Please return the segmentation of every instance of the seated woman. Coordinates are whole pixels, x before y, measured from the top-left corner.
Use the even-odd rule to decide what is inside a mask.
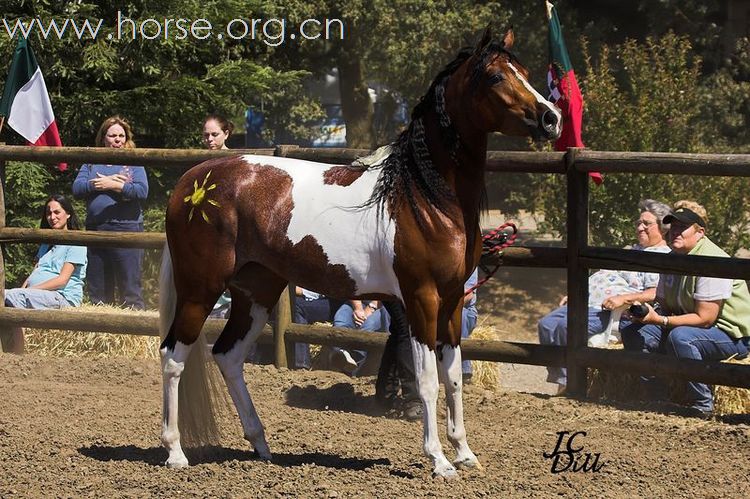
[[[389,316],[385,308],[380,306],[379,301],[371,301],[351,300],[341,305],[333,316],[333,327],[344,327],[354,329],[360,329],[364,331],[377,331],[384,332],[388,331],[390,320]],[[329,359],[330,365],[337,370],[353,376],[358,368],[363,365],[368,353],[360,350],[349,351],[339,347],[332,347]]]
[[[734,355],[740,358],[747,356],[750,343],[750,296],[746,282],[740,279],[726,279],[710,277],[661,274],[656,292],[656,300],[660,306],[659,313],[649,306],[649,313],[644,317],[621,327],[624,345],[627,350],[664,353],[679,358],[702,360],[722,360]],[[706,209],[702,206],[692,201],[680,201],[674,205],[674,211],[664,218],[664,223],[670,224],[668,241],[674,253],[681,254],[727,257],[729,256],[706,236],[707,226]],[[691,406],[697,416],[705,417],[711,415],[713,410],[713,395],[708,385],[691,381],[688,385],[688,395]]]
[[[608,327],[612,311],[619,310],[636,302],[642,303],[654,300],[659,274],[621,270],[601,270],[589,276],[588,329],[589,337],[603,332]],[[661,252],[670,251],[664,239],[667,229],[662,220],[670,211],[669,207],[663,203],[648,199],[640,202],[638,206],[640,216],[634,223],[637,235],[638,242],[632,249]],[[541,345],[567,345],[567,326],[568,312],[566,304],[567,300],[565,296],[560,303],[560,307],[541,319],[538,324],[538,334]],[[549,367],[547,381],[558,384],[558,394],[564,393],[567,382],[567,373],[565,368]]]
[[[42,244],[37,254],[37,265],[20,288],[6,290],[4,304],[8,307],[34,309],[60,309],[70,306],[77,306],[81,303],[87,263],[87,249],[82,246],[52,245]],[[80,224],[71,204],[63,195],[51,195],[44,205],[40,226],[43,229],[66,230],[80,230]],[[0,332],[3,350],[7,352],[22,354],[24,350],[24,340],[23,329],[19,327],[12,327]]]

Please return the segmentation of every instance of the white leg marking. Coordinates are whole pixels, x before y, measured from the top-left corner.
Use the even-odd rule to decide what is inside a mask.
[[[433,464],[433,477],[441,476],[449,478],[457,475],[456,469],[447,459],[443,453],[438,435],[437,424],[437,402],[439,386],[438,381],[437,361],[435,352],[412,337],[411,339],[417,386],[424,408],[423,424],[424,428],[424,435],[423,448],[425,455],[431,459]]]
[[[163,410],[162,443],[170,455],[165,463],[168,468],[179,468],[188,466],[188,461],[181,447],[178,425],[178,390],[180,378],[192,346],[177,342],[173,351],[169,351],[165,348],[161,350],[163,385]]]
[[[245,439],[249,441],[257,453],[260,459],[270,461],[271,457],[270,449],[265,438],[264,429],[253,403],[245,382],[243,371],[245,359],[250,349],[262,330],[268,318],[268,310],[254,302],[251,308],[252,326],[243,339],[236,344],[231,350],[223,354],[218,354],[214,356],[224,378],[231,397],[237,410],[243,428]]]
[[[438,360],[438,368],[445,387],[447,411],[447,436],[457,453],[454,465],[460,468],[476,468],[481,469],[480,463],[468,445],[463,417],[461,353],[460,346],[454,348],[446,344],[442,349],[442,360]]]

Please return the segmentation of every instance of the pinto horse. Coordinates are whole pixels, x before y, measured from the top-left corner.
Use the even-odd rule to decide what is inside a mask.
[[[476,47],[463,50],[437,77],[414,110],[409,126],[378,160],[340,167],[286,158],[248,155],[210,160],[192,168],[180,179],[169,202],[166,220],[168,247],[164,253],[161,281],[162,356],[164,405],[162,441],[169,454],[166,466],[181,467],[189,464],[179,442],[188,429],[181,413],[187,403],[191,411],[205,401],[188,377],[201,381],[205,363],[189,355],[214,304],[227,287],[233,300],[230,318],[211,350],[238,412],[245,435],[261,459],[270,460],[271,453],[243,376],[243,362],[288,282],[334,297],[391,300],[404,306],[409,324],[418,389],[424,408],[424,453],[432,460],[434,476],[455,476],[457,467],[481,467],[468,445],[463,417],[460,339],[464,283],[478,263],[481,251],[480,206],[483,199],[487,136],[490,132],[555,140],[561,133],[561,117],[558,110],[529,85],[527,71],[511,52],[513,33],[510,29],[501,41],[493,41],[488,29]],[[457,455],[452,464],[442,452],[437,429],[438,380],[444,382],[447,406],[447,436]],[[209,427],[199,416],[191,420],[199,430]]]

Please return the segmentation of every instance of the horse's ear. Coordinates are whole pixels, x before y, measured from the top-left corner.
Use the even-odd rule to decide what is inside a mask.
[[[491,27],[488,25],[485,30],[483,35],[481,39],[475,48],[475,54],[480,54],[484,48],[491,42],[492,36]]]
[[[504,49],[509,50],[512,48],[514,41],[514,35],[512,27],[510,28],[509,28],[505,35],[503,39],[503,43]]]

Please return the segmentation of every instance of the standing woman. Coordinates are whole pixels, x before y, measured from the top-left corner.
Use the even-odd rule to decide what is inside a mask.
[[[203,128],[203,140],[205,148],[212,150],[228,149],[226,143],[234,129],[233,123],[222,116],[215,114],[210,114],[204,119]]]
[[[148,196],[148,183],[144,167],[97,164],[83,164],[73,184],[73,193],[76,197],[85,199],[87,204],[87,216],[85,225],[87,230],[143,232],[143,219],[142,204]],[[89,269],[87,285],[92,303],[122,304],[133,309],[141,310],[145,308],[141,288],[141,274],[144,251],[139,248],[106,248],[88,248]],[[132,131],[129,124],[118,115],[105,119],[96,135],[96,145],[100,147],[125,148],[135,148]]]
[[[41,244],[36,256],[37,264],[32,272],[20,288],[5,290],[5,306],[17,308],[36,309],[61,309],[70,306],[80,306],[83,293],[83,280],[86,274],[87,259],[85,247],[79,246]],[[59,230],[80,230],[80,225],[70,201],[62,195],[49,196],[42,210],[40,228]],[[22,327],[10,327],[0,331],[0,339],[4,351],[19,354],[24,353],[24,336]]]

